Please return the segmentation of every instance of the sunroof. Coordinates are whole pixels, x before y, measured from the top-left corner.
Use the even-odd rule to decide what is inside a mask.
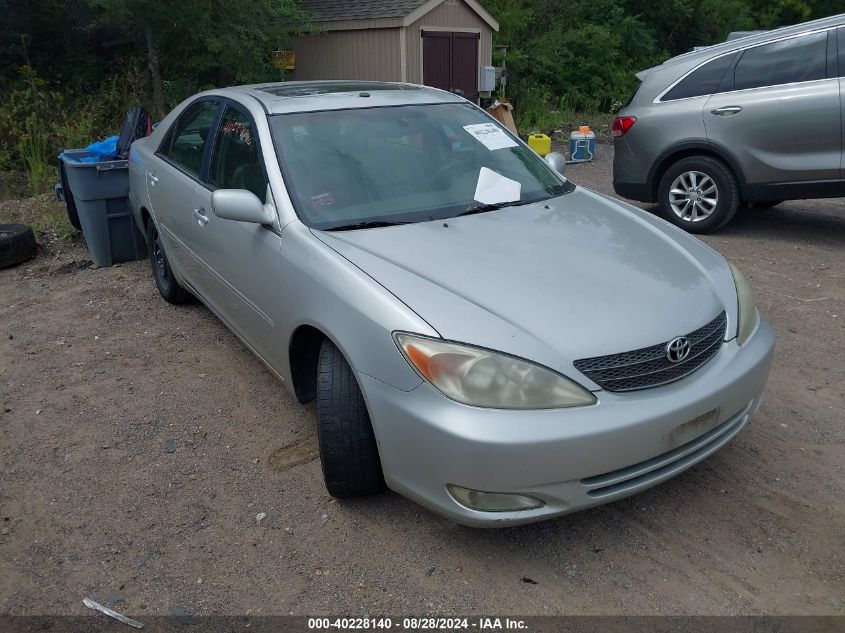
[[[280,85],[276,84],[258,88],[263,91],[281,97],[297,97],[314,96],[337,93],[358,92],[409,90],[417,90],[418,88],[414,86],[400,84],[355,82],[329,82],[321,83],[306,83],[300,84],[294,83]]]

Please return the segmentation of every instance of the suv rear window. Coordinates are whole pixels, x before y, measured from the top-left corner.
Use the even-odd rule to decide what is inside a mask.
[[[642,84],[638,79],[636,86],[627,99],[620,108],[624,108],[630,105],[640,88]]]
[[[738,90],[778,85],[822,79],[826,78],[827,52],[827,32],[820,32],[759,46],[746,50],[736,66],[734,78],[734,89]]]
[[[736,53],[721,56],[708,62],[687,76],[664,95],[661,101],[668,101],[705,95],[709,95],[719,91],[720,83],[733,62]]]

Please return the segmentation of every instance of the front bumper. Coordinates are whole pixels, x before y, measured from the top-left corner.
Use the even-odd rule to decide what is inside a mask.
[[[724,343],[721,350],[704,366],[683,379],[665,386],[628,393],[596,392],[598,403],[592,406],[551,410],[517,411],[482,409],[449,401],[425,383],[410,392],[401,391],[359,372],[358,380],[368,406],[379,448],[385,479],[390,488],[459,523],[489,527],[529,523],[615,500],[652,486],[675,475],[715,452],[739,432],[760,405],[773,354],[774,332],[762,318],[756,330],[741,349],[734,340]],[[512,512],[484,512],[463,507],[447,492],[447,483],[487,492],[524,494],[544,501],[542,508]],[[720,410],[700,435],[686,424],[716,409]]]

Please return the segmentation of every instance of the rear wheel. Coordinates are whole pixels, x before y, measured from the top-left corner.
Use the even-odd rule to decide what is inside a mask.
[[[173,273],[163,247],[160,235],[154,222],[150,218],[147,228],[148,243],[150,248],[150,257],[153,275],[158,289],[162,297],[171,304],[182,304],[188,301],[191,297],[190,293],[179,284]]]
[[[736,179],[731,171],[722,161],[706,156],[694,156],[679,160],[667,170],[661,179],[658,189],[658,201],[661,213],[664,218],[691,233],[706,233],[722,227],[732,219],[739,206],[739,193]]]
[[[378,450],[367,408],[353,371],[336,346],[326,338],[321,347],[318,365],[317,416],[319,447],[325,486],[332,496],[341,498],[376,494],[385,488]]]

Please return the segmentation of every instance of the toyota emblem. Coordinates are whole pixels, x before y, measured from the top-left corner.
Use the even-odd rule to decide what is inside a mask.
[[[690,355],[691,346],[687,337],[683,336],[679,336],[671,340],[666,346],[665,350],[667,359],[673,363],[677,363],[686,359]]]

